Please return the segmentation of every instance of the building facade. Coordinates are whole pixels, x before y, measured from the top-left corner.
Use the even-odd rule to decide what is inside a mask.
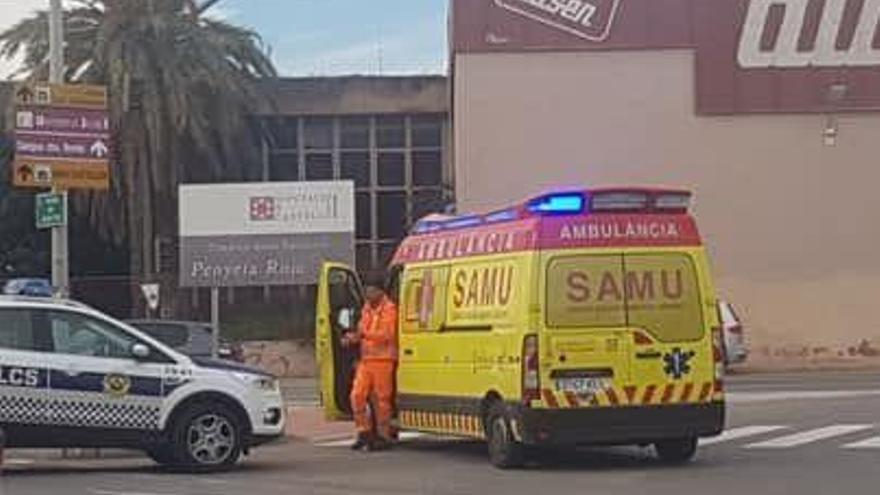
[[[262,170],[263,181],[299,181],[352,180],[356,187],[356,257],[360,271],[383,270],[409,226],[426,214],[443,210],[454,202],[448,143],[448,91],[445,77],[374,77],[300,78],[282,79],[272,85],[276,105],[264,113],[265,137]]]
[[[686,186],[696,192],[696,213],[712,254],[721,295],[740,307],[755,347],[815,346],[851,346],[863,339],[880,340],[880,329],[874,323],[875,303],[880,290],[880,265],[875,261],[880,242],[880,196],[874,190],[880,176],[876,163],[880,148],[880,60],[877,1],[739,0],[453,0],[451,27],[455,179],[460,210],[487,210],[555,186],[629,184]]]

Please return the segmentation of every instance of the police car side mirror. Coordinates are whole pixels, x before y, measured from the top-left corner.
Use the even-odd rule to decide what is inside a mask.
[[[150,351],[149,347],[141,343],[137,343],[132,346],[131,351],[132,356],[136,359],[147,359],[150,355]]]

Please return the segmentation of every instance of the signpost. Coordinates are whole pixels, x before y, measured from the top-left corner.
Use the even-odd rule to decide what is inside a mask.
[[[19,87],[16,93],[16,125],[15,129],[16,153],[13,184],[18,187],[105,190],[109,188],[109,158],[111,154],[111,140],[106,88],[99,86],[87,86],[38,83]]]
[[[69,295],[69,269],[67,215],[67,193],[72,189],[109,190],[109,158],[112,154],[112,143],[110,132],[107,88],[100,85],[64,85],[64,42],[62,0],[49,0],[48,28],[49,36],[49,82],[30,82],[16,88],[15,132],[16,152],[13,165],[12,182],[14,187],[51,189],[54,194],[37,198],[37,225],[41,228],[52,228],[52,284],[63,298]]]
[[[66,198],[63,194],[53,193],[44,193],[36,195],[36,226],[39,230],[63,226],[67,224],[67,211]]]
[[[211,289],[212,320],[216,340],[219,330],[219,287],[305,285],[317,283],[322,262],[333,261],[353,264],[355,219],[354,204],[354,184],[349,181],[317,182],[184,185],[179,189],[180,281],[182,287],[205,287]]]
[[[160,301],[160,285],[156,283],[150,283],[146,284],[142,284],[141,289],[147,303],[148,310],[152,313],[158,310]]]

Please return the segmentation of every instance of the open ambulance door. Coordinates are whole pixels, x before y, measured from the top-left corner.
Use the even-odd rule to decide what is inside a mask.
[[[358,354],[358,348],[345,348],[342,344],[342,338],[347,332],[356,330],[364,299],[362,285],[357,273],[348,266],[334,263],[325,263],[322,267],[321,276],[318,287],[316,317],[316,358],[319,372],[321,400],[327,420],[344,420],[352,418],[349,397],[351,391]]]

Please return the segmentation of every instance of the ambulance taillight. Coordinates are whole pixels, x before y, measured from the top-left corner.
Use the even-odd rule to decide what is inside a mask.
[[[712,328],[713,346],[713,356],[715,376],[715,392],[723,392],[723,383],[725,368],[724,341],[723,328],[721,322],[723,321],[720,311],[720,305],[716,305],[718,313],[718,325]]]
[[[534,400],[540,400],[540,381],[538,336],[534,335],[530,335],[525,338],[523,348],[522,371],[522,400],[525,405],[529,405]]]

